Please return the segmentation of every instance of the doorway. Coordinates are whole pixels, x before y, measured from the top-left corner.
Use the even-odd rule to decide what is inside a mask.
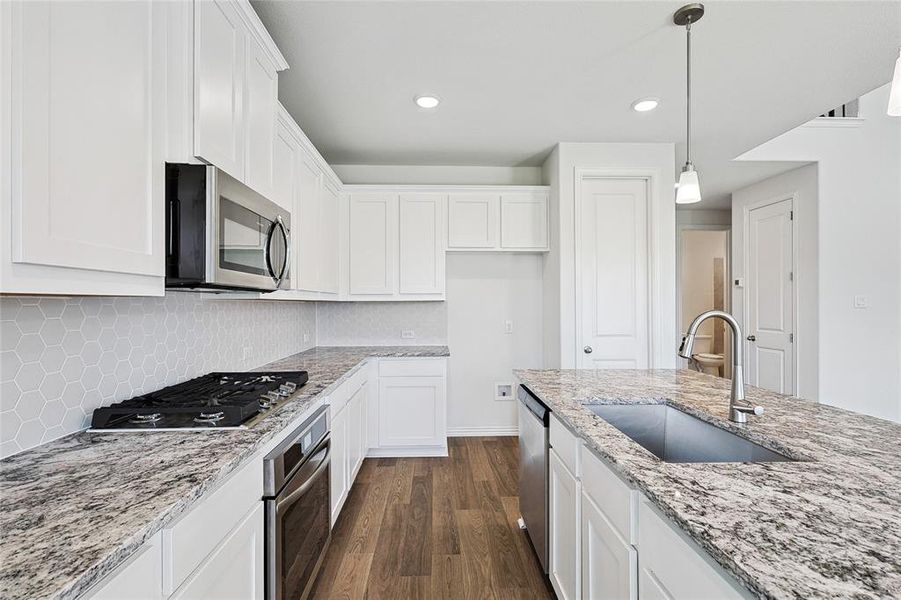
[[[680,316],[681,335],[684,335],[692,321],[697,315],[709,310],[719,310],[730,311],[729,278],[730,233],[728,228],[688,229],[681,230],[680,253]],[[696,338],[693,358],[688,367],[719,377],[731,377],[731,332],[720,319],[710,319],[703,323]]]

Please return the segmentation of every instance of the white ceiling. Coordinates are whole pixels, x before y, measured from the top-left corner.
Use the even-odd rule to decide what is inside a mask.
[[[331,164],[482,165],[539,165],[556,142],[677,142],[677,166],[684,162],[685,33],[671,22],[671,14],[683,2],[324,2],[257,0],[254,5],[291,67],[280,75],[280,99]],[[731,159],[820,113],[888,82],[901,41],[901,0],[872,2],[708,1],[706,17],[693,28],[694,161],[700,173],[705,199],[697,208],[725,207],[731,191],[797,165],[735,163]],[[650,113],[633,113],[630,103],[646,95],[661,98],[661,107]],[[438,110],[423,111],[412,100],[420,93],[436,94],[443,100]]]

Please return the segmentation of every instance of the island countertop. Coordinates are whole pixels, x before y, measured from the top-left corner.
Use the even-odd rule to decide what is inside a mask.
[[[350,377],[368,357],[441,357],[450,355],[446,346],[318,347],[269,364],[256,370],[308,370],[310,380],[278,410],[249,429],[203,432],[76,433],[0,461],[0,597],[5,598],[76,598],[131,556],[145,540],[186,512],[229,475],[323,399],[325,393]]]
[[[728,421],[730,381],[688,370],[587,371],[565,370],[516,370],[515,374],[592,451],[629,481],[753,594],[763,598],[901,598],[901,424],[747,386],[748,401],[763,406],[766,412],[743,427]],[[742,463],[665,463],[586,408],[584,404],[665,403],[794,458],[800,462]]]

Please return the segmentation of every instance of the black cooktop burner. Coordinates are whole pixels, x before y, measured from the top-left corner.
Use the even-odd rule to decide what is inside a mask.
[[[134,429],[147,430],[181,428],[218,428],[239,426],[260,413],[274,407],[307,382],[308,376],[307,371],[285,371],[281,372],[250,372],[212,373],[102,408],[94,409],[92,420],[92,429]]]

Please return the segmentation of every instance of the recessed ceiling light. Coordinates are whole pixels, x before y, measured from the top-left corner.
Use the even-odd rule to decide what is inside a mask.
[[[632,109],[638,112],[647,112],[655,109],[659,104],[659,100],[655,98],[642,98],[632,103]]]
[[[437,97],[428,95],[424,95],[418,96],[415,99],[416,104],[421,108],[427,109],[431,109],[435,108],[439,105],[440,101]]]

